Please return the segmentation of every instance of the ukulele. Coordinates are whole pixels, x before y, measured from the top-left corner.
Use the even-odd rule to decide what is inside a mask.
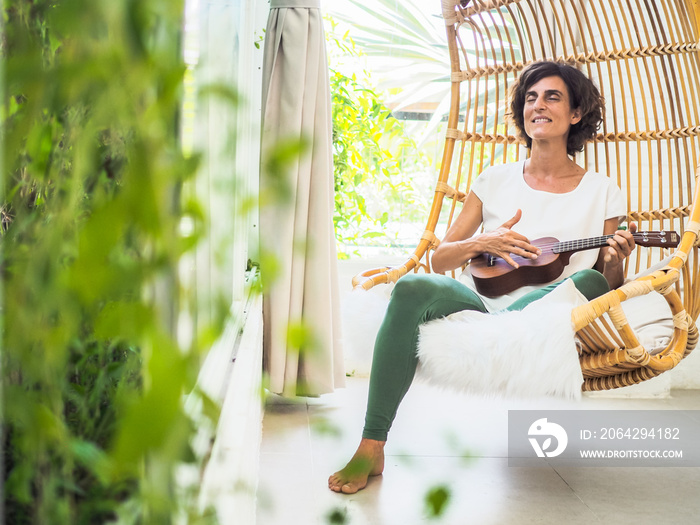
[[[607,240],[615,235],[611,235],[561,242],[551,236],[534,240],[531,244],[541,249],[541,254],[534,260],[512,254],[512,258],[520,267],[516,269],[502,258],[486,253],[470,260],[469,267],[477,290],[482,296],[495,297],[507,294],[525,285],[543,284],[551,282],[561,275],[571,256],[575,252],[598,248],[608,245]],[[632,234],[636,244],[647,247],[677,247],[681,239],[677,232],[655,231],[645,231]]]

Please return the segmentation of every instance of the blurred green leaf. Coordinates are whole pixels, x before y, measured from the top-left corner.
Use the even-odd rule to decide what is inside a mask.
[[[344,525],[349,523],[347,513],[347,509],[333,508],[327,515],[327,523],[330,525]]]
[[[426,511],[429,517],[432,518],[440,517],[445,511],[451,499],[451,492],[448,486],[440,485],[430,489],[426,494],[425,499],[425,505]]]
[[[72,441],[71,445],[71,449],[77,461],[95,474],[101,483],[105,484],[109,482],[111,475],[112,466],[108,457],[103,450],[94,443],[87,441],[77,439]]]
[[[94,331],[95,337],[107,340],[121,338],[128,340],[138,340],[146,328],[150,327],[153,320],[153,316],[151,308],[143,303],[135,302],[111,302],[106,305],[96,319]]]

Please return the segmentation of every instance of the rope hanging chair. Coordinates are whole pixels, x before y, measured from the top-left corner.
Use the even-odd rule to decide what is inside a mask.
[[[700,197],[696,183],[700,134],[700,63],[699,36],[700,3],[691,0],[483,0],[442,0],[451,69],[451,102],[441,166],[427,226],[414,253],[403,265],[368,270],[354,277],[352,286],[368,290],[378,284],[394,282],[410,271],[431,272],[431,254],[440,242],[435,234],[437,224],[449,228],[463,202],[475,177],[490,165],[523,159],[527,152],[505,119],[508,89],[519,72],[530,62],[549,58],[575,65],[597,84],[606,102],[606,119],[595,140],[575,160],[581,165],[615,179],[627,199],[628,221],[637,221],[641,230],[677,231],[682,238],[674,253],[661,248],[637,249],[624,263],[627,277],[661,266],[572,311],[572,320],[580,343],[579,358],[584,378],[583,390],[605,390],[631,385],[652,378],[676,366],[695,346],[699,337],[695,322],[700,312],[700,280],[698,276],[698,233],[700,229],[700,207],[691,206]],[[673,335],[667,347],[651,352],[641,345],[620,304],[634,297],[661,293],[673,316]]]

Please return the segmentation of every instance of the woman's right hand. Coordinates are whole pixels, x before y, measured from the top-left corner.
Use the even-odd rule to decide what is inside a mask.
[[[522,212],[519,208],[515,215],[495,230],[478,236],[479,250],[483,253],[487,253],[502,258],[516,269],[520,266],[512,259],[511,254],[520,256],[531,259],[536,259],[541,254],[541,250],[530,243],[526,237],[512,230],[512,227],[519,222],[522,216]]]

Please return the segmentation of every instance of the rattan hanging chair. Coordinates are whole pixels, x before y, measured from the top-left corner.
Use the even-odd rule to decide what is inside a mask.
[[[451,69],[451,102],[442,161],[429,218],[417,249],[403,265],[369,270],[353,278],[354,287],[368,289],[377,284],[395,282],[409,271],[431,272],[431,254],[440,242],[434,233],[438,224],[450,226],[474,179],[487,166],[516,160],[527,154],[504,117],[509,84],[529,62],[544,59],[562,60],[580,67],[598,85],[606,102],[606,120],[596,139],[575,159],[583,166],[614,178],[627,198],[628,220],[638,222],[641,230],[678,231],[682,241],[666,265],[573,310],[571,317],[581,343],[580,362],[584,377],[583,390],[603,390],[636,384],[675,367],[695,346],[699,337],[695,322],[700,311],[700,281],[698,274],[698,233],[700,229],[700,207],[691,206],[699,197],[696,183],[700,134],[700,97],[699,2],[691,0],[471,0],[442,0]],[[642,346],[626,319],[620,303],[639,295],[661,293],[673,316],[674,333],[667,347],[651,353]],[[626,261],[625,272],[629,277],[669,259],[663,249],[639,249]]]

